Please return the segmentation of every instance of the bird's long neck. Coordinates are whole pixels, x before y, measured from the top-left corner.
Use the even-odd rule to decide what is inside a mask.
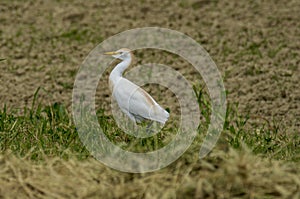
[[[125,70],[129,67],[132,61],[132,57],[130,56],[128,56],[128,58],[123,60],[123,61],[116,65],[116,66],[112,71],[109,77],[109,79],[113,82],[111,83],[116,84],[119,79],[122,78],[122,75]]]

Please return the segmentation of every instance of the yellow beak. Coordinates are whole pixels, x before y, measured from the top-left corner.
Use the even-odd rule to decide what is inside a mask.
[[[113,51],[111,52],[105,52],[104,55],[115,55],[119,53]]]

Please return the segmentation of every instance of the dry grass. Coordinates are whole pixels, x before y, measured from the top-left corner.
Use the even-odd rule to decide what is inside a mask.
[[[263,159],[253,155],[247,150],[237,151],[232,149],[227,152],[216,150],[211,153],[209,157],[199,161],[195,161],[187,163],[187,155],[181,158],[170,166],[158,172],[142,174],[133,174],[123,173],[110,169],[93,159],[89,159],[82,161],[72,159],[65,161],[59,158],[48,158],[44,163],[38,163],[6,153],[0,156],[0,197],[3,198],[293,198],[295,199],[300,197],[300,170],[299,165],[272,160]]]

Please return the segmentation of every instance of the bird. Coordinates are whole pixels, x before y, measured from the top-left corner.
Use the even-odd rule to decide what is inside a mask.
[[[140,123],[146,120],[154,121],[163,124],[165,124],[169,117],[169,113],[163,108],[143,89],[137,85],[125,78],[123,76],[124,71],[132,64],[133,54],[131,50],[127,48],[122,48],[116,51],[108,52],[104,53],[104,55],[110,55],[115,58],[116,58],[122,61],[115,66],[109,76],[109,86],[112,92],[112,96],[113,96],[122,112],[126,114],[135,124]]]

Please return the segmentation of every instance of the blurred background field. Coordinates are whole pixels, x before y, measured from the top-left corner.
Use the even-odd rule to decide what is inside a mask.
[[[299,87],[300,71],[300,2],[295,0],[271,1],[239,1],[199,0],[157,1],[152,0],[132,1],[16,1],[2,0],[0,4],[0,148],[0,198],[7,198],[259,198],[300,198],[300,131],[300,91]],[[228,112],[223,133],[215,149],[204,160],[198,160],[197,154],[208,123],[209,109],[209,99],[200,76],[196,76],[191,66],[169,54],[152,51],[137,51],[135,64],[153,62],[169,65],[186,76],[194,85],[203,118],[198,138],[184,155],[168,167],[156,172],[144,174],[134,174],[122,173],[109,168],[94,159],[80,142],[71,117],[71,101],[73,84],[80,65],[89,52],[102,41],[108,37],[129,29],[147,26],[157,26],[181,31],[199,42],[209,53],[221,72],[227,92]],[[98,83],[97,102],[99,122],[105,126],[108,137],[116,142],[130,142],[117,127],[109,113],[110,94],[106,81]],[[176,102],[168,92],[163,97],[156,86],[144,88],[165,104],[176,107]],[[153,147],[153,140],[148,139],[143,142],[144,147]],[[165,134],[172,133],[174,129],[167,127]]]

